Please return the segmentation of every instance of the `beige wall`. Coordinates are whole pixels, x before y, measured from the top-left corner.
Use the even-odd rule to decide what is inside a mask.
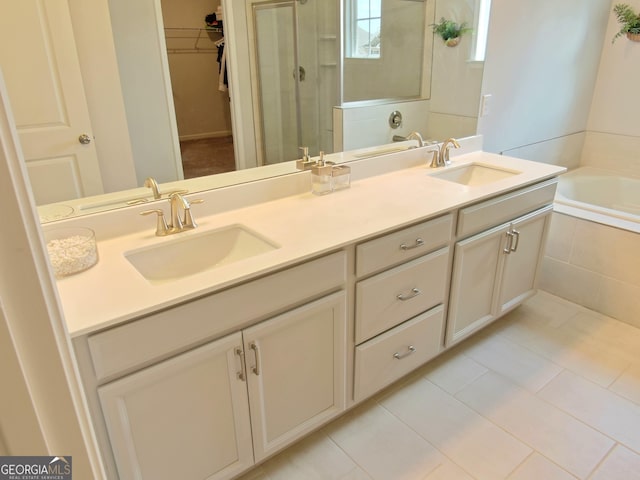
[[[162,10],[165,29],[181,28],[186,30],[166,30],[169,65],[179,135],[181,140],[229,135],[232,129],[229,102],[229,93],[218,90],[219,80],[216,41],[222,39],[222,34],[195,30],[204,27],[204,16],[215,11],[220,2],[208,0],[162,0]]]

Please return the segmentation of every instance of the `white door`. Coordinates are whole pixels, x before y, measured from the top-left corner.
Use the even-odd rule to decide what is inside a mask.
[[[535,282],[545,238],[546,227],[549,220],[552,207],[550,206],[545,209],[519,219],[512,223],[510,231],[513,238],[511,244],[510,253],[505,255],[505,266],[502,274],[500,290],[497,308],[497,315],[499,316],[523,301],[535,291]]]
[[[0,0],[0,66],[4,75],[36,203],[43,204],[102,193],[103,188],[81,75],[67,0]],[[79,140],[82,134],[86,139],[84,144]]]
[[[345,407],[346,333],[345,293],[337,293],[306,305],[245,330],[243,334],[245,351],[255,458],[259,461],[343,411]]]
[[[455,249],[448,319],[447,324],[447,336],[446,345],[449,346],[461,340],[482,327],[494,319],[494,292],[497,276],[502,267],[503,253],[508,225],[501,225],[456,243]]]
[[[243,367],[241,333],[236,333],[101,387],[98,391],[109,436],[120,479],[143,480],[219,480],[233,477],[253,464],[247,392]]]

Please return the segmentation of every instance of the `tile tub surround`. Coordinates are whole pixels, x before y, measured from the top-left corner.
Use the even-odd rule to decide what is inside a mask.
[[[627,231],[554,212],[548,236],[545,256],[541,267],[539,288],[633,325],[640,327],[640,235]]]
[[[640,362],[637,353],[640,348],[640,329],[631,326],[545,292],[540,292],[523,305],[477,335],[464,342],[321,430],[249,472],[242,480],[354,479],[491,480],[551,480],[590,479],[629,480],[638,477],[640,470]],[[606,385],[596,383],[589,377],[594,370],[611,372]],[[619,361],[609,364],[606,357],[615,350]],[[505,364],[525,365],[529,368],[507,368]]]

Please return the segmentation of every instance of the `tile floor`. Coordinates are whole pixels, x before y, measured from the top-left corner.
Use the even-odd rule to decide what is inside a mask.
[[[392,480],[469,480],[558,480],[562,479],[623,480],[640,479],[640,330],[544,292],[540,292],[523,306],[327,426],[243,476],[243,480],[371,479]]]

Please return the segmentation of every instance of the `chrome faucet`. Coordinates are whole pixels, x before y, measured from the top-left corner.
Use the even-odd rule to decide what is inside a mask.
[[[440,149],[439,157],[439,166],[445,166],[451,164],[449,150],[452,145],[455,148],[460,148],[460,146],[456,139],[452,138],[448,138],[450,139],[445,140],[442,145]]]
[[[144,187],[150,188],[152,190],[154,199],[160,199],[161,195],[159,191],[158,185],[155,179],[151,177],[149,177],[145,179],[144,183]]]
[[[423,147],[425,144],[424,140],[420,133],[416,131],[413,131],[406,136],[395,135],[393,136],[393,140],[394,142],[405,141],[413,139],[417,140],[418,144],[418,147]]]
[[[193,204],[204,202],[200,199],[195,199],[189,202],[180,192],[174,192],[169,195],[170,209],[170,223],[166,223],[163,210],[159,209],[146,210],[140,213],[142,215],[157,214],[156,236],[165,236],[196,228],[197,225],[193,218],[190,207]],[[183,210],[183,218],[180,217],[180,210]]]

